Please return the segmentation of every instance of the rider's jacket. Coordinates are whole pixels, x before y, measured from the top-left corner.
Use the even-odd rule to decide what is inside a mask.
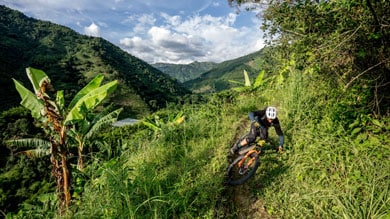
[[[275,128],[276,133],[279,137],[279,142],[282,147],[284,143],[284,137],[279,120],[276,117],[270,124],[266,118],[266,109],[263,110],[260,110],[249,112],[249,117],[251,121],[258,121],[261,126],[266,128],[267,129],[272,126]]]

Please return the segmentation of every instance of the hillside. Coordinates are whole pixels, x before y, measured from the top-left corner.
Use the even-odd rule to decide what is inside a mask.
[[[259,51],[239,58],[222,62],[217,65],[208,71],[203,73],[198,77],[188,81],[184,82],[185,87],[197,93],[213,92],[217,92],[238,86],[236,85],[238,84],[230,81],[240,82],[244,85],[244,76],[243,71],[246,70],[252,81],[256,78],[261,70],[265,70],[268,74],[272,66],[272,60],[270,54],[271,49],[265,48]]]
[[[183,82],[194,79],[200,76],[201,74],[210,70],[219,64],[212,62],[198,62],[196,61],[189,64],[178,64],[160,63],[156,63],[151,65],[174,78],[178,79],[181,82]]]
[[[67,95],[70,96],[81,88],[93,77],[99,73],[104,73],[106,77],[105,81],[119,79],[119,87],[116,93],[109,101],[125,108],[125,114],[135,116],[149,112],[165,106],[167,102],[174,102],[177,97],[190,93],[176,80],[170,77],[143,61],[125,52],[118,47],[103,39],[81,35],[68,28],[55,24],[30,18],[17,11],[8,8],[0,5],[0,47],[1,51],[0,60],[0,84],[2,91],[0,98],[0,111],[19,105],[20,98],[17,94],[11,79],[14,78],[28,84],[25,72],[26,66],[41,69],[47,73],[54,83],[54,88],[68,91]]]

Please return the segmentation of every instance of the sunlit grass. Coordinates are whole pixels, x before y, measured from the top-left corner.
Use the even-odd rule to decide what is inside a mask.
[[[248,198],[260,199],[268,213],[275,218],[385,218],[389,216],[389,205],[390,156],[389,139],[380,129],[376,135],[367,128],[358,133],[351,135],[344,125],[333,119],[332,114],[338,106],[336,102],[332,102],[334,93],[325,91],[330,89],[328,83],[315,83],[295,74],[284,84],[253,92],[239,93],[229,92],[217,94],[210,98],[207,103],[183,105],[180,109],[186,117],[184,122],[176,126],[163,125],[158,132],[142,129],[134,132],[122,127],[104,137],[111,143],[107,145],[117,150],[109,153],[112,158],[108,161],[103,161],[98,158],[87,167],[88,178],[80,203],[73,205],[70,218],[217,218],[233,218],[237,215],[234,201],[224,185],[225,172],[228,164],[228,151],[235,138],[248,131],[247,115],[250,110],[262,108],[269,104],[277,106],[280,110],[279,116],[286,138],[284,154],[275,153],[272,145],[266,145],[257,174],[245,184],[251,192]],[[271,127],[270,134],[271,138],[277,137]],[[174,113],[167,109],[164,113]]]

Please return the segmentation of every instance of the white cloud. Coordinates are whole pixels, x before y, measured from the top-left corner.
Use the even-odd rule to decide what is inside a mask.
[[[154,15],[144,14],[143,14],[135,20],[136,22],[136,24],[134,28],[133,29],[134,33],[137,33],[142,34],[146,32],[147,32],[147,27],[155,24],[156,20],[153,16]]]
[[[180,24],[181,22],[181,17],[178,15],[171,16],[166,13],[160,13],[160,16],[164,19],[167,24],[175,26]]]
[[[234,26],[237,18],[237,14],[231,13],[224,17],[214,17],[210,15],[201,16],[197,15],[186,19],[177,15],[173,16],[169,16],[168,14],[162,13],[163,23],[159,26],[143,26],[144,29],[148,28],[147,34],[138,37],[128,38],[123,38],[120,42],[121,47],[130,53],[150,63],[160,62],[181,63],[189,63],[195,61],[208,61],[221,62],[229,59],[233,59],[260,50],[264,45],[259,30],[252,28],[242,27],[238,28]]]
[[[149,0],[109,0],[105,1],[87,0],[58,0],[54,1],[44,0],[0,0],[0,3],[24,12],[29,16],[68,26],[83,34],[91,36],[100,36],[119,46],[131,54],[151,63],[158,62],[181,63],[189,63],[195,61],[209,61],[220,62],[242,56],[258,50],[263,46],[262,35],[259,28],[260,22],[253,13],[242,11],[237,15],[234,8],[229,8],[226,0],[163,0],[159,1]]]
[[[94,23],[93,22],[90,26],[84,27],[84,33],[89,36],[100,37],[100,27],[98,26]]]

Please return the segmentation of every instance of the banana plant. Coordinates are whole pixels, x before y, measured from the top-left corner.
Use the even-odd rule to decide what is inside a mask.
[[[101,86],[103,75],[98,75],[80,91],[76,95],[67,107],[65,107],[64,91],[57,91],[55,101],[50,96],[54,89],[49,78],[44,71],[28,67],[26,70],[27,75],[33,87],[34,93],[23,86],[21,82],[13,79],[16,88],[21,98],[21,105],[30,110],[32,116],[40,122],[42,128],[48,136],[50,144],[50,158],[52,166],[52,173],[56,180],[57,184],[57,192],[59,199],[59,208],[60,214],[64,213],[69,207],[71,199],[70,190],[70,186],[71,170],[68,163],[69,149],[68,135],[69,129],[77,123],[81,122],[86,119],[86,114],[90,112],[108,96],[112,92],[117,88],[117,81],[110,82]]]
[[[183,114],[183,112],[180,112],[174,116],[173,115],[169,115],[166,122],[157,115],[154,116],[154,120],[149,118],[145,118],[145,120],[141,122],[150,129],[154,131],[155,132],[160,132],[164,126],[172,126],[181,124],[185,119],[185,117]]]
[[[251,86],[251,82],[248,74],[246,70],[243,70],[244,77],[245,81],[244,83],[233,80],[229,80],[229,82],[241,85],[242,87],[242,85],[246,87],[250,87]]]
[[[253,86],[251,82],[248,74],[246,70],[244,70],[243,75],[244,73],[245,84],[243,84],[239,82],[230,80],[230,82],[239,84],[245,86],[234,88],[234,90],[239,91],[245,91],[250,90],[257,89],[263,85],[268,81],[272,79],[273,78],[268,78],[264,79],[265,72],[264,70],[260,71],[260,72],[255,81],[253,84]]]
[[[85,166],[83,158],[83,150],[86,143],[91,140],[94,135],[103,128],[116,122],[119,115],[122,110],[122,108],[116,110],[111,112],[109,106],[101,112],[97,114],[92,113],[88,113],[84,120],[80,121],[74,126],[69,130],[69,136],[76,142],[78,149],[78,155],[77,170],[83,171]]]

